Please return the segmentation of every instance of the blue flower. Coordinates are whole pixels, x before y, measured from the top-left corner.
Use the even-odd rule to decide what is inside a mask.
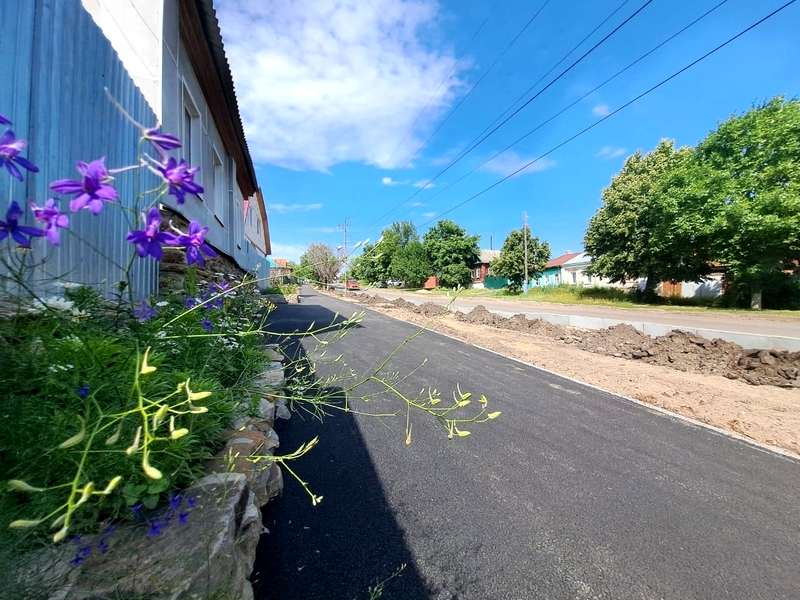
[[[133,312],[134,316],[136,316],[139,322],[145,322],[150,320],[157,315],[157,311],[153,308],[152,308],[147,300],[143,300],[138,308],[134,309]]]
[[[170,494],[170,507],[173,511],[177,511],[181,504],[183,497],[179,494],[175,494],[174,492]]]
[[[27,143],[25,140],[17,140],[12,130],[7,130],[4,135],[0,139],[0,165],[4,165],[11,175],[22,181],[23,177],[17,166],[18,165],[32,172],[39,172],[38,167],[23,157],[18,154],[26,147]],[[8,120],[3,117],[6,122]]]
[[[0,125],[11,125],[12,123],[9,119],[4,116],[5,115],[0,114]]]
[[[126,237],[127,241],[136,244],[136,251],[138,256],[142,258],[150,256],[156,260],[160,260],[163,255],[162,244],[167,245],[176,245],[176,236],[168,232],[160,231],[160,226],[162,221],[158,207],[152,206],[144,217],[145,225],[144,230],[135,230],[128,233]]]
[[[19,220],[23,217],[24,212],[16,201],[12,201],[9,205],[4,221],[0,219],[0,242],[9,235],[21,246],[26,248],[30,248],[30,238],[35,237],[40,237],[45,235],[45,231],[31,226],[20,225]]]
[[[150,523],[150,527],[147,534],[150,537],[155,537],[159,536],[162,532],[163,528],[167,526],[167,522],[155,520]]]
[[[76,194],[70,203],[70,210],[76,212],[86,207],[95,215],[100,214],[104,202],[116,200],[118,196],[117,191],[109,184],[113,180],[105,166],[104,157],[88,163],[80,161],[75,166],[82,177],[81,181],[66,179],[57,181],[52,183],[50,187],[54,191],[65,194]]]
[[[179,514],[179,518],[178,521],[179,525],[184,525],[187,523],[189,514],[190,514],[190,511],[183,511]]]
[[[84,399],[88,397],[90,391],[90,387],[88,386],[82,386],[78,388],[77,392],[80,398]]]
[[[168,184],[168,193],[176,198],[178,204],[185,204],[185,193],[198,194],[203,192],[205,188],[194,182],[195,174],[199,171],[199,167],[190,167],[184,158],[178,163],[175,158],[170,157],[166,164],[157,164],[155,168],[156,172],[160,174]]]
[[[92,546],[84,546],[79,549],[74,558],[70,561],[72,565],[76,566],[81,564],[88,558],[92,551]]]
[[[213,328],[213,323],[207,318],[205,318],[201,323],[202,326],[206,331],[211,332]]]

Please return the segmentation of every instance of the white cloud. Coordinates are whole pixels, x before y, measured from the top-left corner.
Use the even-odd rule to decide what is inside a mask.
[[[498,174],[505,177],[515,173],[514,177],[542,171],[555,166],[556,162],[552,160],[545,158],[540,159],[518,173],[517,172],[534,159],[529,157],[523,157],[512,152],[506,152],[496,157],[481,167],[481,170]]]
[[[421,144],[432,122],[451,104],[461,83],[458,71],[470,65],[463,60],[437,92],[437,88],[456,60],[450,51],[435,47],[439,5],[437,0],[317,0],[313,2],[287,2],[283,0],[217,0],[217,10],[251,152],[256,162],[265,162],[293,169],[327,171],[333,164],[357,160],[383,168],[396,168],[404,164]],[[430,106],[395,154],[395,149],[430,99]]]
[[[411,184],[416,188],[425,189],[429,189],[435,187],[435,183],[429,183],[429,180],[422,180]]]
[[[393,186],[398,185],[401,183],[394,180],[390,177],[384,177],[381,179],[381,183],[385,186]]]
[[[419,207],[424,206],[424,203],[420,202],[412,202],[411,201],[410,206],[415,208]]]
[[[434,212],[427,212],[420,215],[424,218],[432,218],[436,216],[436,213]]]
[[[598,158],[609,159],[617,158],[624,155],[628,152],[626,148],[620,148],[609,146],[605,146],[594,156]]]
[[[598,104],[592,108],[592,112],[594,116],[601,117],[607,116],[612,112],[609,106],[605,104]]]
[[[294,204],[288,205],[280,203],[268,205],[268,210],[279,213],[296,212],[296,211],[305,212],[321,209],[323,205],[321,203],[301,204]]]

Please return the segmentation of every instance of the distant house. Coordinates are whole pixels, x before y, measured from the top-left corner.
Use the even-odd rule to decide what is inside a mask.
[[[579,256],[581,253],[568,252],[558,257],[554,258],[547,262],[541,277],[532,282],[535,286],[546,287],[550,287],[559,285],[563,283],[562,270],[562,265],[568,261]]]
[[[499,257],[501,251],[495,250],[488,250],[480,249],[478,259],[472,266],[472,288],[481,289],[485,287],[490,287],[494,289],[501,287],[507,283],[495,287],[495,278],[490,279],[489,286],[485,285],[487,277],[491,277],[490,272],[490,265],[492,261]]]
[[[235,92],[212,0],[3,0],[0,4],[0,20],[6,26],[0,40],[0,54],[6,58],[0,68],[8,85],[0,86],[0,108],[13,121],[16,135],[29,141],[25,156],[40,168],[22,181],[0,177],[0,197],[43,201],[51,196],[50,181],[76,177],[75,162],[105,158],[105,165],[112,170],[139,163],[137,144],[142,133],[115,107],[107,95],[106,89],[135,121],[148,128],[161,124],[162,131],[179,136],[184,146],[170,155],[201,168],[195,179],[205,192],[186,196],[185,203],[179,205],[173,195],[161,197],[160,204],[180,222],[194,220],[209,228],[206,240],[221,255],[248,271],[263,263],[271,248],[266,213],[242,126]],[[34,251],[43,258],[41,272],[35,275],[37,293],[60,293],[53,281],[91,282],[100,293],[114,295],[117,283],[129,276],[137,297],[143,298],[158,291],[160,263],[150,260],[135,261],[129,274],[124,273],[132,249],[125,236],[132,227],[121,211],[104,209],[99,215],[71,219],[69,239],[56,248],[36,240]],[[157,185],[154,175],[122,172],[114,176],[119,205],[135,214],[141,210],[136,201],[141,185]],[[246,231],[247,203],[253,208],[254,227]]]
[[[630,285],[636,285],[635,282],[621,283],[612,283],[609,278],[590,275],[585,272],[591,263],[592,257],[585,252],[581,252],[561,264],[562,277],[562,283],[587,287],[630,287]]]

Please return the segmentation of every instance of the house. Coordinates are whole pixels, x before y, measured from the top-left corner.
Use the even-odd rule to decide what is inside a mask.
[[[170,195],[162,202],[170,209],[188,219],[198,221],[211,228],[206,238],[217,250],[227,255],[246,271],[256,268],[271,251],[266,211],[245,137],[232,77],[225,53],[221,33],[212,0],[81,0],[110,42],[162,125],[162,130],[176,135],[184,142],[179,154],[191,165],[200,167],[199,178],[205,192],[188,198],[181,206]],[[256,222],[246,225],[248,218]]]
[[[535,286],[547,287],[560,285],[563,281],[562,272],[562,265],[569,260],[579,256],[579,253],[568,252],[547,262],[541,277],[532,281]]]
[[[490,274],[490,265],[492,261],[499,257],[501,251],[495,250],[489,250],[481,249],[477,260],[472,266],[472,287],[479,289],[486,287],[493,289],[498,289],[503,287],[509,283],[505,279],[494,277]],[[502,279],[503,283],[499,284]]]
[[[616,287],[625,288],[635,284],[635,282],[617,283],[612,283],[609,278],[590,275],[585,272],[591,263],[592,257],[585,252],[580,252],[573,257],[563,262],[561,266],[562,277],[561,282],[570,285],[577,285],[585,287]]]
[[[162,122],[161,131],[179,136],[184,148],[172,154],[201,169],[194,180],[205,188],[201,195],[187,195],[185,204],[178,204],[173,196],[165,196],[159,201],[182,220],[195,220],[210,228],[205,240],[220,254],[247,271],[255,268],[271,250],[265,209],[245,137],[219,27],[211,0],[31,0],[0,3],[0,20],[7,26],[0,38],[0,50],[6,58],[0,68],[0,107],[14,122],[15,134],[28,140],[27,157],[41,168],[21,182],[0,183],[0,195],[42,201],[50,197],[49,182],[75,176],[75,162],[104,158],[108,169],[138,164],[137,141],[141,134],[107,97],[112,96],[136,122],[148,128]],[[71,219],[69,243],[56,248],[37,243],[33,250],[48,266],[35,276],[45,294],[54,280],[94,282],[99,291],[111,295],[117,282],[123,280],[131,247],[124,237],[135,224],[128,221],[123,210],[104,210],[96,216]],[[114,176],[120,205],[137,215],[139,186],[157,183],[148,173],[142,183],[133,171]],[[157,290],[159,263],[151,260],[135,261],[131,277],[139,296],[144,297]],[[246,202],[253,207],[256,224],[245,232]]]

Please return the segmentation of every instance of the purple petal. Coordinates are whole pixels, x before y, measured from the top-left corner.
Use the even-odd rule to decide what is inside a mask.
[[[30,241],[22,235],[22,233],[16,230],[11,231],[12,238],[21,246],[28,248],[30,248]]]
[[[9,119],[4,116],[5,115],[0,114],[0,124],[5,125],[11,125],[12,123]]]
[[[83,192],[83,187],[81,182],[69,179],[64,179],[52,182],[49,188],[57,192],[67,194],[79,193]]]
[[[29,171],[34,172],[38,172],[39,170],[37,166],[25,158],[18,155],[15,159],[18,164]]]
[[[6,167],[10,174],[22,182],[24,179],[21,173],[17,167],[11,161],[7,160],[2,162],[4,162]]]
[[[5,145],[15,140],[15,136],[12,130],[8,129],[0,138],[0,146]]]

